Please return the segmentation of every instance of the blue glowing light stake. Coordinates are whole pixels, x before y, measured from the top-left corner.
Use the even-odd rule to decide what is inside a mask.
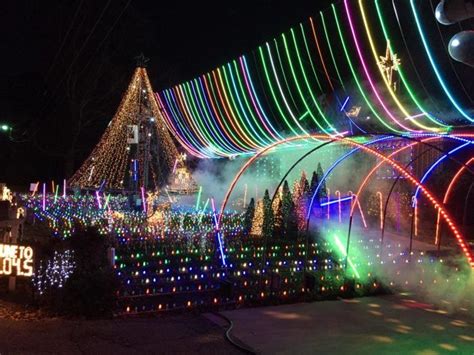
[[[138,179],[138,175],[137,171],[138,173],[137,159],[134,159],[133,164],[133,171],[134,181],[136,182]]]
[[[226,257],[224,251],[223,242],[221,233],[219,229],[218,223],[215,206],[215,202],[213,196],[211,199],[212,210],[214,223],[218,241],[220,254],[221,254],[222,266],[227,267],[226,261]]]
[[[147,207],[146,196],[145,189],[142,185],[141,189],[142,203],[143,207],[143,211],[146,215],[147,211]]]
[[[56,186],[54,197],[54,203],[58,202],[57,201],[59,190],[59,184],[57,185]]]
[[[340,109],[340,113],[341,112],[345,111],[345,109],[350,99],[350,97],[348,96],[343,103]]]
[[[106,180],[104,179],[101,184],[98,190],[98,191],[102,191],[106,183]]]

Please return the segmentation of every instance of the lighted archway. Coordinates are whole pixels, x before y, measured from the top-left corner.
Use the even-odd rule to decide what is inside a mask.
[[[314,134],[290,137],[272,144],[260,151],[245,163],[236,175],[230,185],[222,202],[218,219],[216,225],[216,229],[219,230],[222,217],[224,211],[230,196],[236,184],[245,171],[252,165],[254,161],[267,152],[276,147],[283,144],[299,140],[314,139],[318,139],[325,140],[330,139],[334,141],[339,141],[353,146],[358,147],[364,151],[377,157],[388,163],[408,179],[411,183],[420,188],[422,192],[428,199],[435,209],[439,210],[441,214],[454,234],[457,241],[472,268],[474,268],[474,261],[470,251],[467,246],[465,239],[456,227],[448,213],[425,187],[414,177],[396,162],[382,154],[362,144],[353,141],[347,138]]]

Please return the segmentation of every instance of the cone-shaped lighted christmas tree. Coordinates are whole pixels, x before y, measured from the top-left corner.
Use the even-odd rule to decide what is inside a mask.
[[[167,183],[178,155],[177,149],[164,123],[146,71],[144,57],[141,57],[128,88],[123,97],[118,109],[98,144],[80,168],[69,181],[69,187],[96,188],[100,187],[117,190],[137,191],[143,187],[147,190],[155,190]]]

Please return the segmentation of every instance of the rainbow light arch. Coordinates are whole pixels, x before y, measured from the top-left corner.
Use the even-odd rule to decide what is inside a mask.
[[[424,132],[444,133],[453,126],[473,124],[468,102],[456,83],[448,83],[446,78],[449,74],[437,65],[436,54],[430,47],[427,38],[428,24],[433,24],[435,20],[427,21],[421,14],[419,1],[411,0],[405,4],[388,4],[379,0],[343,0],[324,11],[260,46],[256,51],[241,56],[205,74],[157,93],[156,97],[167,126],[190,154],[202,158],[230,157],[242,154],[252,154],[273,143],[289,136],[312,135],[319,133],[327,135],[377,133],[396,134]],[[379,65],[378,55],[386,48],[392,56],[396,52],[411,58],[396,68],[400,82],[399,89],[395,91]],[[410,13],[403,21],[408,21],[415,32],[412,36],[423,49],[422,55],[414,61],[405,38],[406,26],[401,23],[399,13],[402,9]],[[427,88],[420,77],[416,67],[427,63],[437,84]],[[459,118],[456,122],[446,123],[446,111],[440,110],[438,103],[450,105],[448,109],[457,112]],[[343,107],[343,103],[353,107],[360,106],[369,120],[351,117],[349,108]],[[399,26],[391,26],[396,21]]]
[[[411,174],[398,163],[389,157],[395,153],[386,156],[371,148],[366,145],[356,142],[348,138],[315,134],[295,137],[290,137],[274,143],[266,147],[250,158],[241,168],[237,173],[231,182],[220,207],[219,215],[216,222],[216,230],[219,234],[221,220],[230,197],[238,181],[248,168],[261,156],[280,145],[300,140],[313,139],[324,140],[328,140],[332,142],[338,142],[359,148],[363,151],[376,157],[382,160],[377,167],[384,163],[389,164],[415,186],[420,188],[421,191],[436,210],[437,210],[448,225],[455,237],[457,242],[469,265],[474,269],[474,258],[469,248],[466,240],[453,221],[450,215],[444,207],[430,191]],[[312,195],[309,211],[311,209],[315,195]],[[351,214],[354,212],[351,209]],[[365,182],[368,180],[366,177]],[[417,142],[411,144],[417,144]]]

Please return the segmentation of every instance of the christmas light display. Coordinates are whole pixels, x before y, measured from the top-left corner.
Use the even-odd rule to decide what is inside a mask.
[[[214,210],[205,214],[193,204],[188,211],[176,209],[160,211],[153,200],[162,198],[157,195],[153,198],[147,198],[147,207],[155,218],[150,218],[142,211],[128,211],[126,197],[107,195],[108,207],[97,208],[97,198],[95,194],[87,196],[69,196],[65,198],[46,195],[46,210],[42,210],[43,196],[24,196],[37,218],[48,222],[54,234],[67,238],[73,231],[76,224],[98,226],[101,233],[114,236],[120,243],[117,252],[117,272],[125,287],[120,292],[120,308],[123,313],[131,313],[228,304],[235,302],[245,304],[265,301],[277,297],[282,300],[297,300],[304,295],[314,297],[328,296],[342,292],[346,286],[343,275],[347,273],[359,281],[356,289],[368,291],[367,286],[380,283],[370,278],[372,268],[390,263],[404,263],[399,258],[407,258],[403,246],[398,245],[399,252],[394,252],[394,245],[385,243],[384,247],[394,259],[372,260],[361,259],[353,253],[368,242],[363,238],[353,240],[350,252],[343,252],[339,244],[345,244],[340,232],[324,231],[324,235],[336,235],[339,241],[311,243],[309,249],[304,245],[292,240],[273,241],[267,246],[261,246],[257,243],[262,238],[244,239],[243,214],[217,216]],[[322,265],[324,270],[331,270],[318,277],[317,289],[312,293],[305,291],[303,274],[312,270],[316,265]],[[362,150],[380,140],[395,139],[392,137],[381,137],[362,143],[347,143],[355,148],[342,156],[347,158],[355,149]],[[436,135],[421,139],[428,140],[446,139],[455,141],[464,138],[452,136],[441,137]],[[229,296],[223,289],[224,279],[233,283],[233,291]],[[347,197],[341,197],[330,201],[333,206],[349,206],[341,203]],[[319,179],[312,179],[319,187],[329,174],[321,172]],[[320,140],[344,141],[348,139],[319,136]],[[390,280],[391,285],[405,284],[402,277]],[[349,199],[355,199],[359,210],[362,191]],[[280,274],[281,286],[276,287],[274,273]],[[318,195],[318,187],[309,186],[313,196]],[[287,277],[283,270],[283,265],[297,265],[289,267]],[[284,255],[275,251],[282,246],[286,251]],[[374,151],[374,155],[385,161],[381,154]],[[216,225],[221,233],[216,240]],[[257,218],[256,224],[263,226],[263,221]],[[284,187],[279,193],[284,201]],[[243,262],[237,267],[236,260],[240,258]],[[376,249],[381,247],[376,243],[370,247]],[[141,261],[132,262],[139,254]],[[305,258],[306,253],[318,256]],[[327,257],[320,255],[324,249]],[[335,218],[339,219],[338,214],[331,214]],[[415,141],[405,146],[419,143]],[[432,281],[443,282],[439,278]],[[395,162],[394,168],[400,169]],[[301,248],[297,253],[294,248]],[[347,262],[348,270],[344,269]]]
[[[195,79],[156,94],[167,124],[190,153],[202,157],[229,156],[257,151],[272,143],[283,138],[279,132],[286,130],[290,135],[303,135],[316,131],[331,135],[347,130],[354,133],[381,132],[446,131],[449,127],[438,107],[427,107],[426,98],[431,100],[433,93],[426,90],[424,98],[416,88],[418,78],[409,79],[410,66],[415,67],[421,64],[410,61],[404,71],[404,64],[396,53],[405,53],[401,48],[394,48],[396,33],[389,30],[386,24],[391,16],[398,19],[397,5],[392,10],[377,0],[373,2],[360,0],[353,3],[346,0],[340,5],[333,4],[329,10],[320,12],[319,18],[310,18],[308,23],[303,23],[261,46],[253,54],[245,55]],[[427,45],[425,33],[415,1],[411,0],[410,7],[420,39],[447,100],[461,114],[467,123],[471,123],[472,119],[448,87]],[[354,106],[376,118],[376,122],[364,120],[349,114],[346,108],[349,97]],[[367,14],[370,5],[378,15],[371,22]],[[334,102],[324,102],[324,94],[333,92]],[[379,27],[382,31],[384,43],[377,43],[380,37],[373,34]],[[335,48],[342,50],[343,55],[338,57],[334,55]],[[369,50],[365,51],[363,36],[368,40]],[[380,47],[385,50],[385,56],[379,56]],[[400,81],[400,87],[394,88],[395,80]],[[380,80],[383,84],[385,91],[377,86]],[[405,38],[402,27],[400,35]],[[360,64],[363,71],[356,70]],[[257,83],[256,77],[263,79]]]
[[[392,54],[390,48],[389,42],[387,42],[386,53],[385,51],[385,56],[379,56],[380,59],[378,64],[382,72],[385,76],[390,87],[393,87],[393,90],[396,91],[396,85],[393,80],[393,72],[398,70],[400,64],[400,60],[397,56],[397,54]],[[368,22],[364,21],[365,25]],[[365,21],[365,14],[364,19]]]
[[[249,237],[245,233],[244,214],[226,212],[221,217],[214,208],[205,213],[206,205],[192,203],[187,209],[177,206],[161,207],[167,196],[148,195],[146,202],[148,212],[128,210],[126,197],[103,194],[109,205],[98,210],[96,194],[78,196],[56,197],[52,194],[46,196],[46,211],[42,209],[43,196],[24,196],[28,207],[38,219],[47,222],[54,234],[66,238],[73,233],[76,225],[95,225],[103,235],[111,235],[117,240],[116,271],[122,285],[119,290],[119,312],[127,314],[239,304],[260,304],[277,300],[284,302],[331,297],[346,292],[348,278],[355,281],[355,289],[361,296],[379,289],[380,282],[375,276],[377,271],[390,265],[388,282],[393,286],[412,287],[405,273],[397,272],[409,261],[432,269],[443,261],[431,257],[427,258],[420,251],[408,256],[405,245],[387,241],[381,254],[378,238],[368,238],[355,230],[356,236],[352,238],[350,250],[345,248],[344,232],[324,227],[321,231],[322,239],[307,244],[299,237],[293,239],[280,233],[277,224],[281,224],[278,212],[289,188],[286,183],[278,191],[271,207],[275,223],[274,234],[263,244],[264,214],[259,218],[252,218],[260,230]],[[348,157],[356,150],[367,151],[369,146],[374,146],[369,153],[376,156],[382,162],[389,160],[375,149],[376,142],[400,138],[384,137],[356,142],[343,138],[317,136],[319,140],[345,143],[354,148],[341,156]],[[351,201],[362,211],[360,190],[360,194],[334,194],[329,204],[322,199],[320,208],[334,207],[350,213]],[[305,189],[306,177],[299,179],[289,199],[293,205],[295,196],[301,196],[300,190],[309,190],[314,198],[329,173],[321,170],[320,177],[311,179],[311,185]],[[429,135],[417,141],[408,140],[407,145],[444,139],[454,141],[467,138],[447,136]],[[306,273],[312,273],[318,280],[314,289],[308,289],[304,281]],[[447,282],[443,277],[419,277],[424,284]],[[339,213],[332,213],[331,217],[339,225]],[[400,172],[399,164],[390,159],[391,164]],[[448,282],[462,282],[463,278],[458,277]],[[231,284],[231,291],[226,291],[227,284]],[[406,172],[406,176],[409,181],[411,176]]]
[[[390,286],[413,287],[407,280],[407,272],[400,273],[399,268],[403,268],[408,258],[403,246],[397,243],[387,243],[381,255],[379,243],[361,236],[356,237],[351,254],[347,255],[344,246],[345,242],[338,231],[324,230],[325,234],[336,237],[310,243],[308,247],[300,240],[281,240],[265,248],[261,245],[261,238],[245,239],[242,234],[240,216],[232,223],[228,214],[222,221],[222,229],[227,237],[224,251],[228,266],[224,268],[215,258],[218,245],[214,238],[213,213],[204,219],[207,230],[207,241],[202,245],[199,229],[204,227],[193,222],[194,208],[190,208],[189,218],[177,211],[167,215],[173,222],[152,228],[140,228],[146,220],[125,211],[108,217],[115,220],[116,227],[110,230],[102,228],[103,233],[113,233],[118,240],[115,268],[122,285],[118,291],[119,299],[118,313],[129,314],[240,304],[260,304],[277,299],[281,302],[293,302],[303,299],[322,299],[343,293],[346,288],[346,277],[354,278],[356,291],[361,295],[376,291],[381,284],[373,275],[378,270],[390,264]],[[38,293],[43,294],[53,287],[62,287],[74,269],[73,255],[67,252],[63,255],[58,253],[35,273],[34,284]],[[69,202],[55,208],[48,204],[47,217],[41,208],[41,198],[29,199],[31,206],[38,218],[68,215],[63,209],[72,202],[77,205],[69,210],[72,225],[79,223],[88,225],[92,222],[80,214],[95,213],[95,198],[91,196],[87,199],[68,196]],[[427,284],[450,282],[454,284],[463,280],[463,273],[446,279],[444,272],[420,280]],[[442,260],[425,257],[422,252],[416,255],[416,263],[432,268],[433,263],[442,265]],[[304,288],[304,272],[311,272],[318,279],[315,290]],[[110,204],[115,209],[125,206],[126,202],[112,196]],[[233,288],[229,294],[222,285],[229,281]],[[96,225],[107,216],[107,211],[101,211],[105,215],[97,219]],[[187,232],[197,228],[197,238]],[[229,222],[233,224],[235,233],[227,227]],[[345,271],[344,266],[347,261],[349,268]],[[262,265],[263,254],[266,260]],[[166,230],[164,238],[162,230]]]
[[[32,279],[35,290],[41,295],[42,295],[53,287],[62,288],[73,273],[75,268],[74,253],[68,250],[63,252],[55,251],[53,256],[51,259],[41,262],[38,268],[35,272]]]
[[[441,215],[447,222],[458,244],[466,258],[468,263],[474,268],[474,260],[465,238],[456,226],[449,214],[428,189],[409,172],[391,158],[395,153],[386,156],[369,147],[365,144],[361,144],[353,140],[333,136],[325,138],[333,142],[337,141],[359,149],[382,160],[377,164],[366,177],[360,187],[351,208],[351,216],[353,215],[354,207],[358,204],[357,199],[361,190],[366,184],[371,175],[376,171],[378,167],[384,163],[388,163],[411,183],[418,188],[427,198],[429,202],[435,209],[440,211]],[[323,135],[307,135],[309,136],[291,137],[279,142],[274,143],[262,150],[247,161],[238,172],[232,181],[227,191],[221,206],[221,212],[224,211],[230,196],[235,186],[242,175],[257,158],[264,154],[269,150],[274,148],[279,145],[295,141],[313,138],[324,139]],[[308,211],[311,211],[317,194],[313,194],[309,204]],[[311,216],[310,212],[308,212],[307,219],[308,223]],[[419,143],[415,139],[415,143],[410,143],[413,145]],[[463,139],[458,137],[456,139]],[[365,219],[363,218],[365,226]]]
[[[186,154],[180,154],[176,159],[173,169],[169,179],[171,181],[167,187],[167,191],[179,194],[190,194],[194,193],[198,191],[197,185],[188,169],[185,164],[186,158]],[[196,209],[199,207],[197,202]],[[200,198],[199,196],[198,202]]]
[[[264,213],[264,209],[263,200],[258,200],[256,204],[255,210],[253,218],[251,225],[252,225],[252,228],[250,232],[252,235],[261,236],[262,234],[263,219]]]
[[[140,66],[136,68],[128,88],[124,95],[116,113],[110,122],[103,136],[90,155],[68,183],[70,187],[91,188],[104,188],[118,190],[139,191],[142,186],[147,190],[154,190],[166,184],[178,154],[176,147],[163,121],[162,115],[157,103],[145,68]]]
[[[11,191],[5,184],[1,183],[0,184],[0,201],[7,201],[12,202],[12,195]]]
[[[414,285],[463,282],[474,268],[474,257],[464,229],[458,227],[448,205],[450,194],[463,173],[472,173],[472,153],[463,164],[455,158],[472,150],[473,134],[447,134],[454,124],[473,123],[469,109],[448,85],[429,45],[416,0],[410,0],[409,9],[418,32],[409,38],[420,38],[431,66],[447,100],[437,100],[435,85],[426,88],[416,68],[423,63],[414,60],[407,48],[398,47],[398,35],[407,44],[395,1],[392,8],[379,1],[344,0],[262,45],[252,54],[244,55],[194,79],[154,94],[145,69],[139,65],[116,113],[93,152],[60,193],[59,184],[36,183],[30,195],[20,197],[35,220],[48,226],[54,238],[67,239],[80,227],[93,227],[112,240],[116,251],[114,269],[119,280],[119,313],[125,314],[223,306],[322,299],[346,294],[365,295],[380,289],[382,273],[384,285],[410,288],[407,266],[420,270],[420,278]],[[250,156],[230,182],[223,200],[215,199],[209,188],[198,187],[186,165],[186,154],[178,154],[170,132],[188,153],[200,158]],[[63,286],[76,268],[73,253],[56,251],[50,261],[42,262],[32,279],[39,295]],[[274,172],[274,160],[265,154],[299,145],[305,150],[283,177]],[[433,172],[443,161],[458,165],[443,195],[428,189],[427,184]],[[428,250],[413,247],[413,235],[420,239],[426,205],[436,214],[435,246],[430,242],[423,246]],[[278,186],[243,185],[243,193],[231,200],[232,193],[246,171],[256,179],[282,178]],[[419,176],[411,166],[417,160],[411,155],[415,146],[435,150],[437,154]],[[320,159],[309,183],[300,161],[337,146],[344,147]],[[356,157],[367,161],[343,176],[349,186],[341,186],[335,170]],[[438,106],[452,105],[462,117],[455,123],[445,123],[448,108],[440,110]],[[412,219],[409,247],[396,239],[405,237],[403,213]],[[445,277],[442,253],[447,250],[464,258],[451,258],[449,277]],[[444,220],[452,241],[441,246],[441,227]],[[81,195],[67,196],[67,186],[89,190]],[[401,32],[391,31],[388,22],[394,16]],[[133,192],[136,198],[132,207],[129,198],[117,191]],[[3,274],[20,262],[3,262]],[[288,174],[302,172],[292,186]],[[389,167],[389,176],[376,173],[383,166]],[[383,236],[388,226],[397,231],[391,236]],[[393,182],[388,194],[381,188]],[[177,203],[187,197],[192,203]],[[0,244],[0,267],[3,252]],[[266,175],[266,164],[272,167]]]

